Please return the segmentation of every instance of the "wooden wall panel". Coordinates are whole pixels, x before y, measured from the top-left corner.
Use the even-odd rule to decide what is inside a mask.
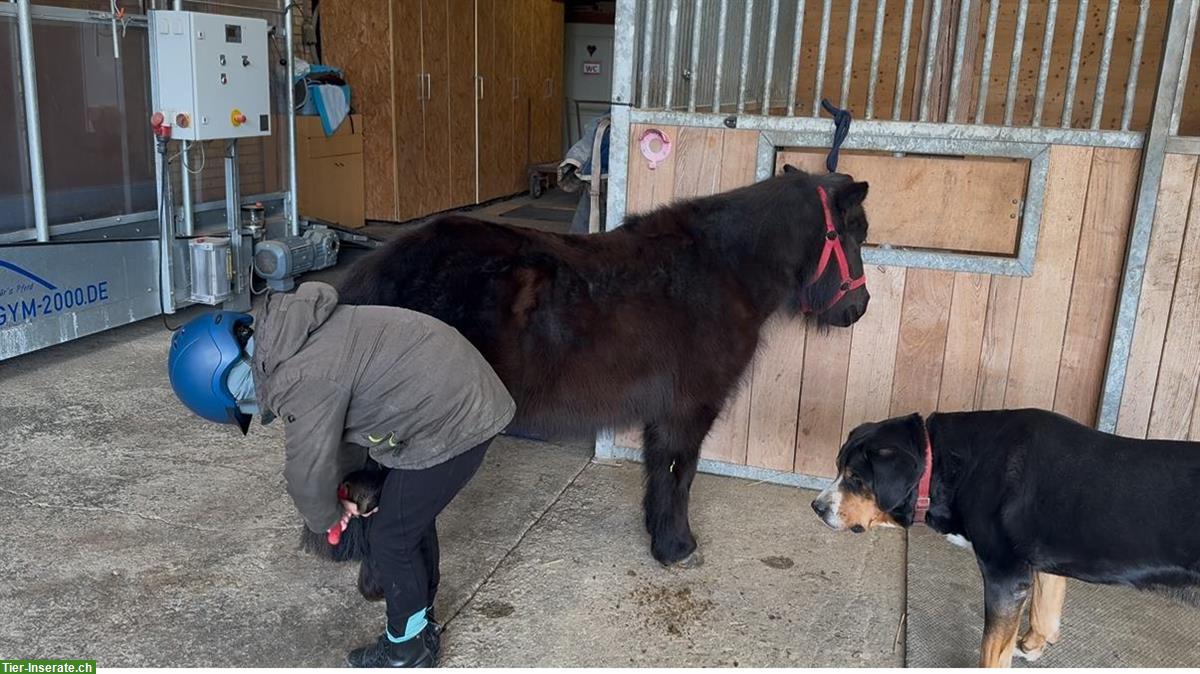
[[[840,431],[843,421],[852,332],[847,329],[825,329],[816,326],[810,327],[804,356],[797,437],[794,446],[795,458],[792,464],[794,470],[805,474],[831,477],[836,474],[835,460],[842,438]]]
[[[1178,269],[1170,315],[1162,351],[1162,359],[1155,391],[1149,427],[1149,436],[1158,438],[1187,439],[1189,435],[1200,375],[1200,301],[1200,209],[1194,208],[1200,201],[1200,180],[1193,187],[1191,208],[1181,251],[1181,263]]]
[[[959,158],[913,155],[898,157],[885,153],[842,151],[837,169],[871,185],[867,206],[872,215],[868,235],[869,243],[1011,255],[1016,255],[1019,230],[1018,205],[1025,195],[1029,163],[1026,159],[971,157]],[[827,150],[791,149],[779,153],[781,163],[789,163],[811,173],[824,174]]]
[[[896,366],[891,401],[891,415],[896,416],[916,412],[927,413],[937,409],[955,275],[951,272],[922,269],[908,269],[906,279],[896,355]]]
[[[937,408],[941,411],[953,411],[974,409],[987,314],[991,277],[986,275],[960,273],[955,275]]]
[[[999,276],[992,278],[989,285],[986,313],[974,402],[976,409],[995,409],[1004,407],[1013,344],[1017,327],[1017,314],[1022,284],[1021,277]]]
[[[801,377],[806,369],[805,359],[806,327],[803,322],[784,315],[777,315],[764,325],[759,352],[753,364],[747,461],[749,465],[790,472],[794,463],[797,428],[797,414],[801,392]]]
[[[746,463],[749,439],[751,389],[751,375],[748,371],[733,396],[726,404],[721,416],[714,425],[701,449],[701,457],[736,463]],[[756,175],[756,155],[759,133],[752,131],[726,131],[721,132],[722,143],[719,175],[721,180],[714,192],[725,191],[753,183]]]
[[[1166,155],[1142,288],[1117,427],[1118,434],[1134,437],[1145,437],[1148,429],[1172,301],[1197,167],[1197,156]]]
[[[1060,146],[1052,149],[1037,252],[1035,260],[1035,275],[1023,281],[1017,313],[1017,325],[1011,357],[1004,406],[1012,408],[1029,406],[1050,409],[1053,405],[1076,256],[1090,172],[1079,169],[1091,166],[1093,148]]]
[[[866,315],[852,329],[819,329],[778,316],[764,330],[765,341],[746,380],[703,446],[704,457],[786,472],[828,477],[834,473],[836,452],[849,431],[861,423],[907,413],[1028,406],[1051,407],[1087,423],[1093,420],[1099,395],[1140,159],[1136,152],[1063,146],[1052,148],[1034,273],[1031,277],[993,276],[914,268],[866,268],[872,300]],[[642,211],[680,196],[704,194],[751,180],[757,136],[754,132],[663,127],[676,141],[675,153],[653,171],[635,151],[630,158],[629,188],[630,212]],[[1200,332],[1200,291],[1182,292],[1173,284],[1164,302],[1172,305],[1170,325],[1162,327],[1172,358],[1163,360],[1154,412],[1173,436],[1198,432],[1191,418],[1200,414],[1196,385],[1200,379],[1200,348],[1193,336]],[[1176,178],[1175,235],[1156,234],[1155,251],[1174,242],[1177,257],[1200,260],[1200,223],[1192,230],[1187,205],[1194,198],[1196,161],[1183,165],[1185,176]],[[1200,270],[1180,276],[1180,283],[1200,288]],[[739,181],[730,184],[723,174],[740,158]],[[640,445],[637,432],[618,437],[623,447]],[[645,127],[633,128],[634,139]]]
[[[897,345],[907,268],[871,266],[866,268],[867,284],[871,297],[867,313],[854,325],[848,367],[845,404],[841,434],[843,440],[852,429],[863,423],[889,417]]]
[[[1121,277],[1106,272],[1121,267],[1126,251],[1128,227],[1132,214],[1140,164],[1140,151],[1106,148],[1096,148],[1094,155],[1073,281],[1071,298],[1053,409],[1088,425],[1094,425],[1096,418],[1096,401],[1100,395]]]

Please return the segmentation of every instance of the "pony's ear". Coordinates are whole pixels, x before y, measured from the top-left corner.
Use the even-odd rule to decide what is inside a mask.
[[[840,208],[844,211],[862,204],[868,193],[869,184],[866,182],[854,182],[849,185],[838,190],[837,199]]]
[[[801,171],[798,168],[790,164],[785,164],[783,168],[783,173],[797,173]]]

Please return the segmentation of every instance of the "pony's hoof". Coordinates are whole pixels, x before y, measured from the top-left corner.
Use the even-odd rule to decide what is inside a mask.
[[[704,558],[699,549],[695,550],[686,557],[676,562],[672,566],[677,568],[692,569],[701,567],[704,563]]]

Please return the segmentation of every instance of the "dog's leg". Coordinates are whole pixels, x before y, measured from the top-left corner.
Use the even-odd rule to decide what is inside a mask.
[[[1041,657],[1047,644],[1055,644],[1058,639],[1063,604],[1065,599],[1066,578],[1042,572],[1035,575],[1029,609],[1029,627],[1019,640],[1019,655],[1028,661],[1034,661]]]
[[[999,572],[986,568],[982,565],[985,588],[985,625],[980,654],[980,667],[1010,667],[1025,602],[1028,596],[1031,582],[1030,571],[1018,572]]]
[[[645,431],[645,456],[646,488],[644,500],[645,524],[651,536],[652,553],[655,559],[666,566],[677,564],[683,567],[695,567],[703,563],[688,521],[689,494],[698,464],[700,445],[715,419],[715,413],[701,412],[682,419],[647,424]]]

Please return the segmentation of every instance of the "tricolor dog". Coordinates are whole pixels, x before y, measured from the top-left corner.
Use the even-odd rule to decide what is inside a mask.
[[[1010,666],[1015,646],[1031,661],[1057,640],[1067,577],[1093,583],[1125,585],[1164,593],[1197,605],[1200,597],[1200,442],[1130,439],[1102,433],[1054,413],[1031,409],[906,416],[860,426],[851,432],[837,458],[838,477],[811,505],[828,527],[859,532],[879,526],[907,527],[922,520],[934,530],[974,551],[985,585],[985,625],[980,658],[982,666]],[[1029,604],[1029,627],[1017,642],[1022,610]]]

